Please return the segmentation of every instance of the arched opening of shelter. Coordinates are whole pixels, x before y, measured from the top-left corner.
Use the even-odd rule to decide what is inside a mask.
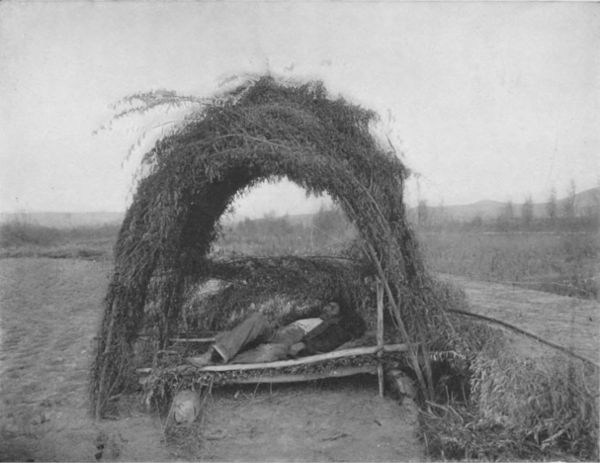
[[[393,229],[381,230],[374,230],[374,224],[381,221],[382,209],[371,196],[366,198],[348,196],[344,190],[351,188],[365,189],[364,185],[357,181],[352,172],[339,168],[331,163],[331,159],[326,155],[316,154],[316,160],[305,155],[301,164],[290,169],[287,165],[276,165],[254,170],[252,164],[245,165],[237,165],[214,181],[196,188],[193,195],[188,201],[191,206],[187,212],[187,217],[183,220],[184,226],[179,235],[178,249],[184,249],[179,262],[174,264],[184,268],[197,268],[197,264],[209,254],[210,247],[216,238],[219,220],[231,205],[239,193],[250,190],[257,185],[272,178],[286,177],[309,192],[319,195],[325,193],[329,194],[359,231],[364,243],[370,243],[381,237],[373,236],[374,232],[390,235],[394,233]],[[412,259],[399,255],[396,261],[402,264],[402,273],[409,277],[416,275],[417,271],[414,267]],[[315,176],[313,170],[316,162],[322,171],[331,170],[326,177],[327,183]],[[402,216],[404,212],[402,203],[399,210],[391,210],[392,215]],[[403,237],[406,241],[412,240],[409,230],[405,230]],[[378,252],[372,246],[366,250],[372,254]],[[285,159],[285,153],[278,153]],[[292,159],[296,164],[298,159]],[[177,243],[172,240],[171,245]]]
[[[265,256],[288,255],[306,256],[311,255],[337,255],[350,253],[352,242],[358,237],[358,232],[342,210],[326,192],[319,195],[311,194],[285,178],[265,180],[246,191],[238,192],[233,202],[219,221],[217,237],[212,245],[209,258],[213,259],[231,256]]]
[[[248,308],[273,302],[270,293],[279,292],[279,305],[287,305],[289,309],[282,314],[284,320],[304,315],[315,314],[318,308],[330,299],[340,300],[345,307],[355,307],[362,302],[364,308],[367,289],[362,280],[376,271],[373,267],[364,263],[325,261],[319,263],[289,259],[294,252],[272,253],[289,256],[288,258],[257,261],[243,260],[242,265],[251,265],[256,275],[240,277],[244,282],[252,280],[251,287],[260,287],[258,292],[241,287],[233,296],[231,290],[222,298],[217,296],[209,305],[191,306],[186,301],[190,291],[189,281],[197,282],[217,278],[233,280],[246,273],[237,264],[231,265],[220,256],[210,252],[211,248],[218,239],[220,221],[234,203],[236,198],[274,179],[285,178],[316,196],[329,195],[329,188],[301,175],[288,175],[287,171],[261,171],[255,178],[251,178],[252,167],[234,169],[230,175],[205,184],[189,201],[190,207],[180,234],[179,260],[159,262],[152,275],[179,274],[179,278],[172,289],[172,298],[165,299],[163,294],[158,294],[159,304],[150,304],[152,310],[145,309],[145,328],[155,332],[161,346],[165,346],[168,338],[174,331],[207,329],[212,330],[227,329],[248,315]],[[270,276],[273,285],[265,287],[259,279]],[[295,278],[291,287],[283,288],[285,278]],[[351,202],[346,200],[344,204],[358,218]],[[345,181],[343,175],[337,175],[337,181],[343,185]],[[346,223],[351,223],[345,214],[340,212]],[[170,304],[171,310],[164,311],[164,304]],[[311,272],[313,278],[299,277]],[[303,292],[312,297],[298,297]],[[310,171],[303,168],[301,172]]]

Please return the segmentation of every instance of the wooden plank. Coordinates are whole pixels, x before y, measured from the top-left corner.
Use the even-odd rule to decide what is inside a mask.
[[[217,337],[207,337],[205,338],[170,338],[169,340],[172,342],[181,342],[185,343],[188,342],[207,343],[211,343],[215,341]]]
[[[269,376],[263,376],[243,378],[237,378],[227,381],[227,383],[244,384],[267,383],[281,383],[300,382],[332,378],[343,377],[360,374],[376,374],[376,366],[368,366],[350,367],[341,367],[325,372],[317,373],[295,374],[284,374]]]
[[[209,365],[198,369],[198,371],[240,371],[258,369],[280,368],[299,365],[315,363],[325,360],[348,357],[375,354],[379,349],[378,345],[370,347],[363,347],[334,351],[330,353],[304,357],[299,359],[251,364],[239,364]],[[405,344],[392,344],[383,346],[383,352],[407,352],[409,347]],[[148,374],[152,372],[152,368],[139,368],[135,370],[139,374]]]
[[[258,369],[279,368],[316,363],[321,361],[347,357],[375,354],[379,349],[378,345],[369,347],[361,347],[330,352],[330,353],[316,355],[305,357],[298,359],[270,362],[250,364],[236,364],[210,365],[197,369],[200,371],[211,371],[215,372],[232,371],[238,371]],[[408,351],[408,346],[404,344],[383,345],[384,352],[404,352]]]
[[[209,371],[215,372],[232,371],[257,370],[263,369],[278,368],[315,363],[325,360],[355,356],[368,355],[378,352],[379,346],[373,346],[371,347],[364,347],[334,351],[330,353],[304,357],[299,359],[251,364],[234,364],[210,365],[197,369],[202,372]],[[409,347],[405,344],[392,344],[383,346],[383,352],[407,352]],[[135,373],[142,374],[150,374],[153,368],[137,368]]]

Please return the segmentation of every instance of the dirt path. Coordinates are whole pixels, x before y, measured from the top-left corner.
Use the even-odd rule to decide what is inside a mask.
[[[0,260],[0,460],[84,461],[109,460],[136,461],[163,461],[181,459],[235,461],[358,461],[422,460],[422,447],[415,437],[417,411],[411,401],[400,407],[390,399],[378,399],[376,383],[370,378],[359,381],[340,381],[270,388],[215,391],[206,410],[204,423],[198,423],[200,435],[193,454],[180,452],[180,447],[166,445],[160,419],[132,408],[129,415],[117,421],[94,422],[87,414],[87,383],[92,341],[99,321],[111,263],[68,259],[25,258]],[[100,458],[98,444],[104,445]]]
[[[595,362],[600,364],[600,305],[597,301],[561,296],[549,293],[487,282],[469,280],[465,278],[447,275],[441,277],[464,289],[473,312],[509,323],[551,342],[568,348],[574,352]]]
[[[245,396],[238,393],[237,400],[233,390],[216,395],[209,406],[204,432],[206,437],[202,457],[209,460],[228,461],[397,461],[420,460],[424,458],[422,447],[415,438],[417,415],[415,406],[410,400],[399,406],[390,398],[378,398],[376,380],[370,377],[356,380],[340,380],[283,387],[279,387],[271,392],[267,386],[262,386],[263,390],[255,395]]]

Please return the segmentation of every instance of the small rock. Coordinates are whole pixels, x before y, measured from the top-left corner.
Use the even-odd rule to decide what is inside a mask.
[[[205,435],[204,437],[208,440],[218,440],[222,439],[226,437],[226,433],[224,430],[220,429],[215,429],[210,432],[206,434]]]
[[[173,400],[172,405],[173,417],[176,423],[191,423],[196,419],[200,412],[201,407],[200,398],[197,392],[190,390],[185,390],[177,393]]]
[[[405,373],[400,370],[396,369],[392,369],[387,372],[388,381],[393,391],[398,397],[401,402],[404,397],[408,397],[412,399],[416,398],[416,389],[413,382]]]

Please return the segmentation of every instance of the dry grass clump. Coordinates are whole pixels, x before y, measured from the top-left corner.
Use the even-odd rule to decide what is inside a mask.
[[[575,458],[586,460],[598,460],[598,371],[591,366],[573,358],[560,354],[527,357],[512,347],[512,343],[499,331],[474,326],[467,329],[480,341],[471,345],[482,349],[470,351],[474,354],[469,360],[470,396],[466,401],[451,400],[424,407],[421,416],[421,432],[428,451],[433,458],[502,460],[531,459],[537,460]]]
[[[203,428],[201,424],[196,422],[190,423],[178,423],[170,422],[165,425],[164,434],[165,443],[171,454],[177,458],[194,461],[201,452],[205,437]]]
[[[297,319],[319,316],[322,307],[331,300],[339,301],[343,309],[353,308],[366,320],[369,327],[374,329],[375,323],[374,311],[370,310],[375,305],[374,294],[369,284],[372,279],[372,271],[365,262],[341,258],[281,256],[277,257],[244,257],[207,262],[205,274],[188,275],[184,284],[180,311],[171,335],[198,337],[202,334],[231,329],[253,312],[259,311],[275,326],[285,325]],[[152,343],[156,344],[158,338],[157,327],[164,316],[161,307],[161,290],[165,275],[157,275],[151,279],[147,292],[143,332],[150,336]]]
[[[207,400],[210,396],[211,392],[210,386],[196,391],[199,397],[199,403],[200,407],[198,414],[192,422],[177,422],[175,418],[174,402],[167,404],[166,402],[162,404],[164,414],[164,407],[171,405],[165,416],[163,426],[163,435],[167,447],[174,456],[178,458],[189,459],[194,460],[195,456],[200,454],[204,441],[204,425],[206,414]]]
[[[369,320],[373,317],[373,312],[367,309],[374,307],[374,295],[368,284],[373,272],[366,262],[332,258],[304,258],[293,256],[282,256],[265,258],[249,257],[211,262],[208,272],[211,278],[221,282],[221,289],[207,295],[203,294],[205,276],[199,282],[190,277],[190,283],[186,285],[180,318],[180,327],[185,331],[197,332],[202,329],[218,331],[232,328],[253,311],[258,310],[276,325],[285,325],[298,318],[318,316],[323,305],[332,300],[339,300],[343,309],[352,307]]]
[[[586,458],[597,458],[598,418],[598,390],[597,371],[592,367],[578,360],[559,353],[538,358],[524,358],[505,345],[502,351],[486,351],[475,359],[472,366],[474,373],[472,380],[473,393],[483,420],[491,425],[498,424],[510,431],[521,442],[533,442],[542,451],[554,451]]]

